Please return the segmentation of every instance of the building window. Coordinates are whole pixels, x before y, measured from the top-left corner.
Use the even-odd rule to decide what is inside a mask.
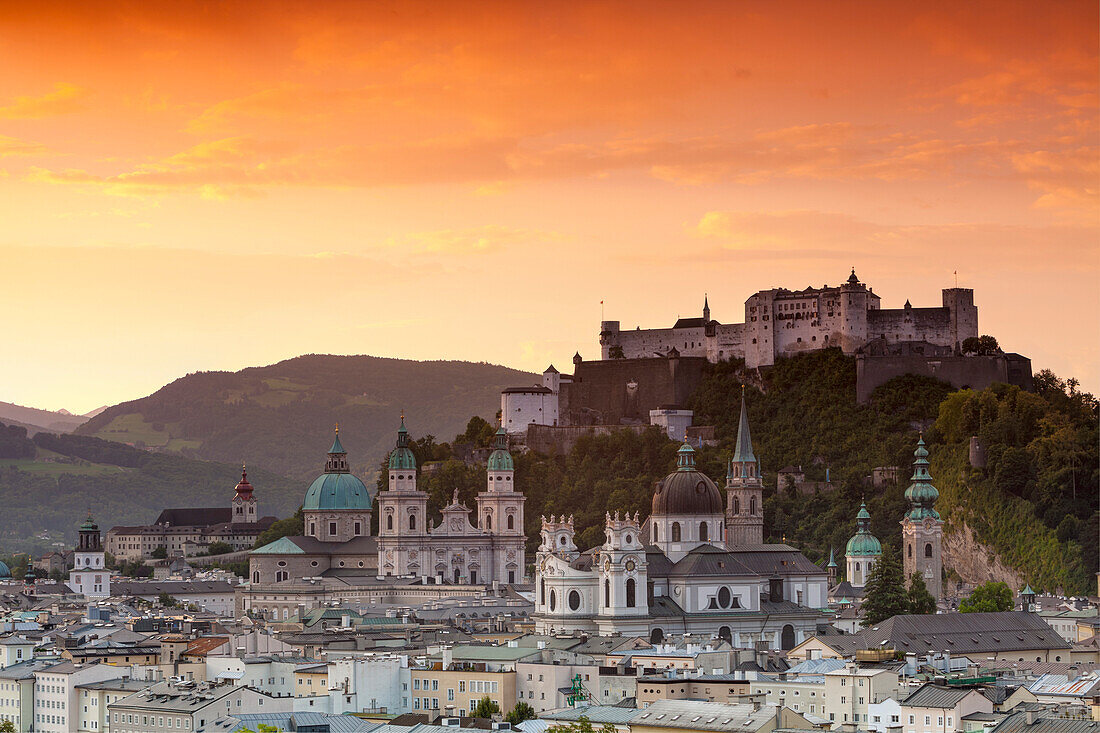
[[[386,520],[386,527],[388,531],[393,531],[393,515],[387,515]]]
[[[633,577],[626,580],[626,605],[629,609],[635,607],[635,589],[636,585]]]
[[[357,537],[362,534],[361,527],[361,522],[357,521],[354,524],[354,533]]]
[[[681,541],[681,530],[679,522],[673,522],[671,529],[671,542],[677,542]]]
[[[925,547],[925,554],[924,552],[926,558],[932,558],[933,554],[933,550],[932,546],[929,542]]]
[[[329,522],[329,535],[334,537],[337,533],[337,522]]]
[[[549,599],[549,609],[552,613],[556,607],[556,592],[551,589]]]
[[[572,590],[568,595],[568,603],[570,610],[575,611],[579,609],[581,602],[580,594],[576,590]]]
[[[699,528],[699,540],[702,542],[708,542],[708,527],[705,522],[701,522]]]
[[[610,581],[605,579],[604,586],[604,607],[610,607]]]
[[[507,515],[507,530],[514,530],[514,515]]]
[[[412,513],[409,517],[409,530],[416,530],[416,515]]]
[[[658,526],[656,522],[654,522],[653,527],[653,531],[652,538],[654,543],[659,542],[659,537]]]

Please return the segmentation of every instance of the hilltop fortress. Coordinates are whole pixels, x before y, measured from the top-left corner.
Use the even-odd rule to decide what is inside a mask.
[[[857,278],[854,269],[845,283],[836,287],[826,286],[793,291],[781,288],[756,292],[745,301],[744,323],[724,324],[711,319],[709,304],[705,299],[701,318],[680,318],[671,328],[622,331],[618,321],[602,321],[600,340],[603,360],[666,357],[672,350],[682,357],[704,357],[712,363],[740,357],[748,368],[773,365],[777,358],[834,346],[851,355],[877,341],[883,342],[880,348],[903,342],[926,344],[940,355],[958,354],[965,339],[978,336],[978,315],[971,288],[947,288],[942,291],[942,307],[913,308],[907,300],[902,309],[881,309],[881,298]]]

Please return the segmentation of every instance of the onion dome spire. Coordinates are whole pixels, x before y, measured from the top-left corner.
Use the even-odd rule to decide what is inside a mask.
[[[488,459],[487,466],[487,470],[492,471],[514,471],[514,461],[508,449],[508,436],[502,424],[498,429],[493,438],[493,450]]]
[[[865,502],[863,502],[857,515],[857,532],[849,541],[846,547],[846,556],[855,556],[881,555],[882,551],[880,541],[872,535],[870,529],[871,516],[867,510]]]
[[[242,470],[241,479],[235,487],[235,494],[236,496],[246,500],[251,498],[253,494],[253,488],[249,481],[248,482],[246,464],[242,463]]]
[[[847,280],[848,284],[854,285],[858,285],[860,282],[855,272],[854,265],[851,270],[851,274]]]
[[[334,429],[335,434],[333,443],[328,453],[328,457],[325,468],[325,473],[348,473],[349,469],[347,459],[347,452],[343,447],[339,437],[339,426],[337,422]]]
[[[681,446],[677,452],[677,471],[695,471],[695,452],[693,448],[687,441],[687,437],[685,434],[685,441]]]
[[[940,519],[940,514],[933,508],[939,494],[937,489],[933,486],[929,470],[928,452],[921,434],[914,455],[914,469],[910,484],[905,493],[905,498],[910,504],[910,508],[906,513],[906,517],[915,521],[919,521],[925,518]]]
[[[395,449],[391,453],[388,465],[389,470],[410,470],[415,471],[416,467],[416,462],[415,457],[412,451],[409,447],[409,438],[408,431],[405,425],[404,415],[402,412],[400,425],[397,434],[397,440]]]

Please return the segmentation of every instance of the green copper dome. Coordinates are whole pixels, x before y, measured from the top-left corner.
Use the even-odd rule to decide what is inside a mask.
[[[388,465],[389,470],[399,470],[416,471],[416,460],[411,450],[408,446],[409,442],[408,432],[404,422],[404,417],[402,414],[400,428],[399,426],[396,448],[391,452]]]
[[[917,447],[914,453],[914,469],[910,485],[905,492],[905,498],[910,504],[910,508],[906,513],[906,518],[919,522],[925,518],[940,519],[940,515],[934,508],[934,504],[938,497],[938,490],[932,485],[929,470],[928,454],[922,435],[918,441]]]
[[[494,449],[488,458],[487,471],[514,471],[514,462],[512,457],[508,450],[508,442],[506,432],[502,425],[498,430],[494,437],[493,445]]]
[[[326,473],[316,478],[307,491],[302,507],[304,511],[319,510],[355,510],[370,511],[372,506],[370,494],[362,481],[350,473]]]
[[[350,473],[344,449],[337,434],[329,453],[323,474],[313,481],[306,493],[302,507],[304,511],[350,510],[370,511],[372,504],[370,493],[362,481]]]
[[[882,554],[881,542],[870,533],[870,515],[864,502],[857,515],[857,533],[847,542],[846,551],[846,556],[878,556]]]
[[[0,578],[11,578],[12,576],[10,569],[6,563],[0,561]]]

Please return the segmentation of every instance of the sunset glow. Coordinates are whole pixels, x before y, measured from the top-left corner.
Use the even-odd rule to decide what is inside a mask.
[[[141,396],[190,371],[242,368],[313,352],[488,361],[539,372],[550,362],[567,369],[573,352],[597,359],[601,307],[624,328],[670,326],[678,315],[698,315],[706,292],[716,320],[741,321],[745,297],[762,288],[838,285],[853,266],[889,308],[939,305],[941,287],[974,287],[982,332],[1092,391],[1100,389],[1100,193],[1097,3],[999,2],[431,3],[6,3],[0,17],[0,249],[5,320],[0,400],[77,412]]]

